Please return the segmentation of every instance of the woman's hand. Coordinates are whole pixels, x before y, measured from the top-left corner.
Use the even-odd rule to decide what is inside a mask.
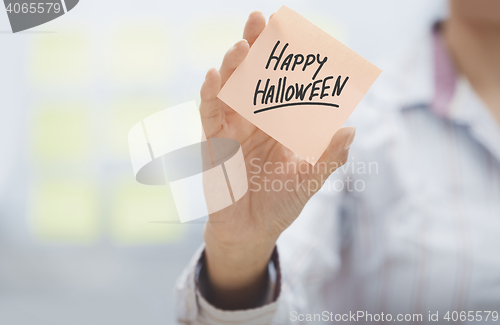
[[[210,289],[208,299],[219,308],[230,309],[252,308],[264,293],[267,280],[267,264],[279,236],[298,216],[308,200],[317,191],[332,172],[347,161],[349,148],[354,138],[355,128],[342,128],[334,135],[329,146],[317,164],[326,168],[315,169],[310,166],[299,167],[308,163],[252,124],[217,98],[217,94],[233,72],[244,59],[252,45],[265,27],[267,21],[261,12],[252,12],[249,17],[244,30],[243,40],[239,41],[226,53],[219,71],[214,68],[208,71],[205,81],[201,89],[201,102],[200,109],[203,126],[207,138],[234,138],[241,144],[247,169],[248,177],[252,182],[248,192],[239,200],[229,207],[210,215],[204,231],[204,237],[206,245],[206,274]],[[286,168],[284,173],[266,173],[264,168],[266,162],[266,171],[273,170],[280,165],[298,168]],[[283,185],[280,191],[267,190],[273,182],[279,182]],[[291,186],[299,183],[303,186]]]

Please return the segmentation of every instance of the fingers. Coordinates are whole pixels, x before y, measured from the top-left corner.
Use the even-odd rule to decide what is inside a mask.
[[[319,176],[323,176],[322,179],[326,181],[326,177],[330,175],[334,170],[342,166],[347,162],[349,150],[355,136],[356,130],[354,127],[345,127],[338,130],[333,137],[328,147],[322,156],[318,161],[317,164],[323,164],[329,168],[324,169],[322,175],[316,175]]]
[[[253,44],[262,31],[266,25],[266,17],[259,11],[255,11],[250,14],[244,29],[243,38],[247,40],[250,46]]]
[[[201,102],[200,107],[200,113],[203,127],[206,137],[209,138],[217,134],[221,130],[223,117],[222,106],[217,96],[221,88],[221,77],[219,72],[214,67],[208,71],[204,82],[200,91]]]
[[[221,129],[223,120],[223,115],[222,106],[217,96],[222,87],[234,71],[241,63],[245,58],[248,53],[250,47],[255,41],[266,25],[266,20],[263,14],[259,10],[251,13],[245,26],[244,33],[244,39],[235,44],[225,55],[219,72],[214,68],[208,71],[204,82],[200,92],[201,97],[200,112],[205,133],[207,138],[212,137],[218,133]]]
[[[221,86],[223,86],[227,80],[231,75],[237,67],[244,59],[248,53],[249,49],[249,43],[244,39],[237,43],[231,48],[227,52],[224,57],[220,70],[221,80]]]
[[[237,67],[244,59],[248,53],[249,48],[254,42],[260,34],[266,25],[266,20],[263,14],[259,11],[255,11],[250,14],[244,29],[243,39],[237,43],[230,49],[228,51],[224,57],[220,70],[221,78],[222,87]]]

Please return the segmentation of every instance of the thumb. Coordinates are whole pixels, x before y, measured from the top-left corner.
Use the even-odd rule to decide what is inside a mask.
[[[319,168],[318,167],[319,174],[315,174],[324,182],[328,177],[332,173],[347,162],[349,150],[355,136],[356,131],[356,127],[345,127],[338,130],[334,135],[329,145],[317,163]]]

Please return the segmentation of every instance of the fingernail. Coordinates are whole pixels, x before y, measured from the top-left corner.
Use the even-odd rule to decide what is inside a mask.
[[[205,81],[208,77],[208,76],[214,68],[212,68],[208,70],[205,76]]]
[[[246,39],[242,39],[240,40],[233,45],[233,48],[235,48],[241,43],[247,43],[248,45],[248,41]]]
[[[257,13],[263,14],[262,13],[260,10],[254,10],[256,11],[252,11],[249,15],[250,16]]]
[[[235,48],[238,44],[243,43],[247,43],[249,42],[245,39],[242,39],[236,43],[235,46]]]
[[[356,132],[356,128],[355,127],[351,127],[350,126],[351,130],[345,144],[344,149],[345,150],[349,150],[354,140]]]

